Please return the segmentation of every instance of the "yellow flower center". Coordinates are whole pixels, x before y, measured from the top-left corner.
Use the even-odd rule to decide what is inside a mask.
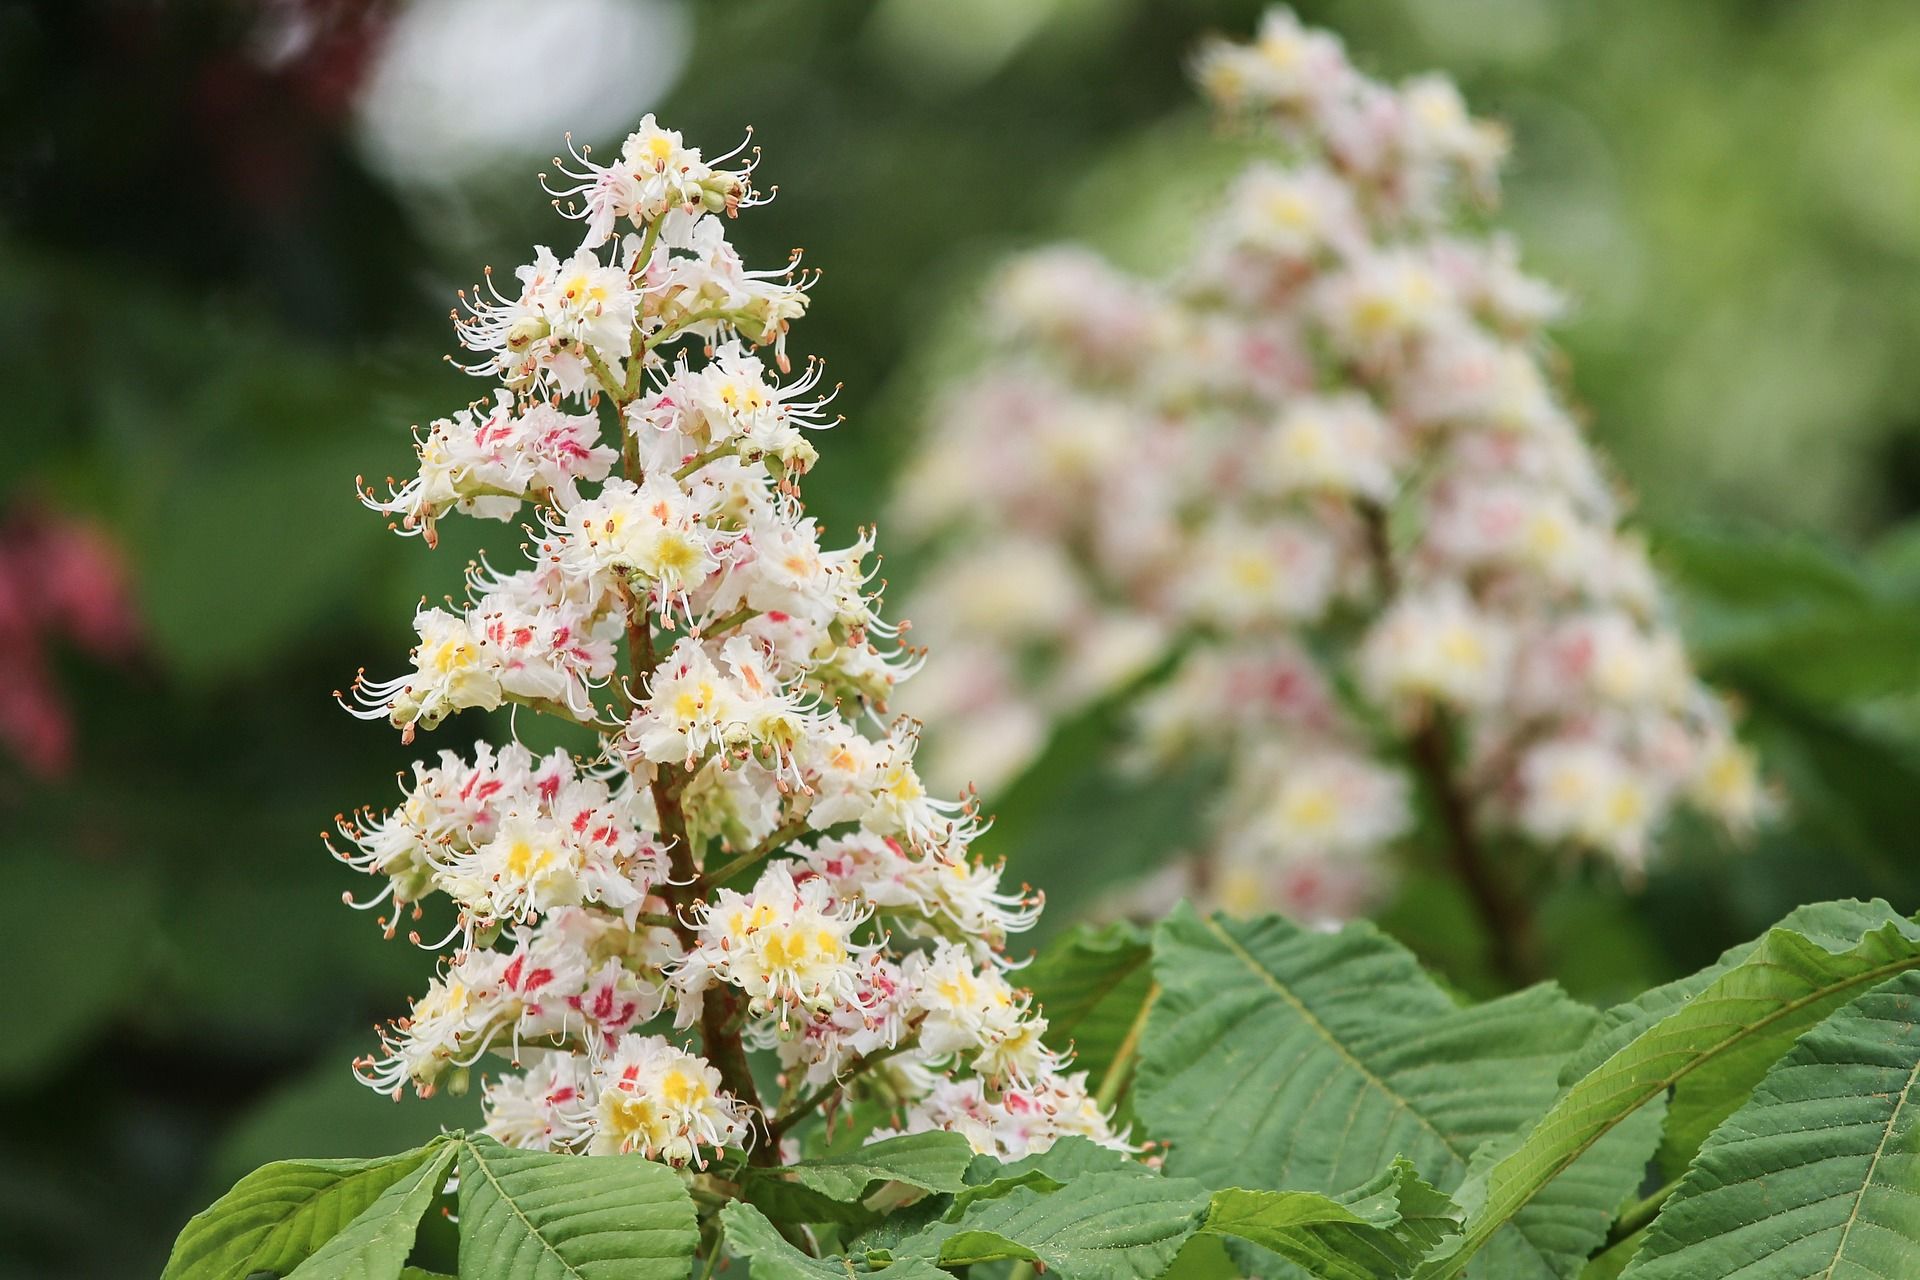
[[[707,1100],[710,1095],[706,1083],[695,1075],[674,1067],[665,1072],[661,1082],[661,1092],[667,1103],[674,1107],[684,1109],[693,1107]]]

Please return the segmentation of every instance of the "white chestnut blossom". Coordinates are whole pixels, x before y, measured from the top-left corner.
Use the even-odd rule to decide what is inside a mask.
[[[512,292],[469,296],[457,333],[501,389],[418,438],[419,474],[363,501],[434,543],[436,522],[454,512],[510,521],[528,508],[524,567],[470,567],[464,598],[420,607],[410,668],[389,680],[356,679],[349,701],[359,716],[390,721],[408,742],[463,710],[556,717],[570,746],[538,756],[514,740],[416,763],[394,810],[339,818],[335,856],[379,885],[358,907],[379,908],[382,927],[423,947],[446,952],[431,985],[355,1070],[382,1092],[461,1090],[481,1075],[488,1132],[503,1142],[553,1152],[638,1155],[680,1166],[776,1159],[791,1129],[851,1097],[883,1097],[912,1128],[962,1127],[984,1150],[1035,1152],[1066,1132],[1121,1142],[1058,1050],[1044,1043],[1047,1021],[1010,979],[1009,939],[1035,922],[1041,900],[969,852],[982,824],[972,802],[930,791],[915,765],[919,726],[887,711],[893,692],[921,663],[881,614],[872,528],[836,545],[804,510],[798,485],[817,457],[811,434],[829,426],[817,361],[793,374],[783,349],[812,282],[795,269],[749,270],[726,238],[726,220],[757,203],[748,167],[723,168],[648,117],[605,167],[580,148],[552,191],[587,225],[583,246],[565,258],[540,248]],[[778,1062],[780,1094],[762,1096],[749,1056]],[[957,1086],[984,1109],[985,1120],[928,1100]]]
[[[1390,851],[1410,842],[1420,813],[1442,826],[1423,845],[1465,842],[1476,857],[1598,853],[1638,876],[1673,808],[1691,803],[1739,833],[1766,815],[1770,800],[1724,701],[1694,676],[1643,547],[1621,524],[1623,502],[1571,410],[1544,328],[1566,309],[1559,291],[1525,273],[1512,238],[1478,229],[1495,200],[1505,132],[1468,114],[1457,88],[1437,75],[1387,85],[1356,70],[1338,39],[1274,8],[1250,43],[1215,41],[1199,54],[1196,76],[1222,115],[1275,141],[1222,190],[1188,192],[1196,226],[1159,242],[1195,246],[1134,277],[1080,247],[1041,249],[1006,266],[983,307],[991,347],[980,368],[939,394],[926,444],[904,477],[897,515],[928,550],[913,602],[916,633],[937,655],[908,696],[931,723],[929,778],[993,787],[1010,779],[1063,719],[1142,680],[1130,756],[1137,767],[1216,761],[1225,778],[1186,840],[1196,858],[1138,901],[1186,890],[1243,912],[1279,908],[1311,921],[1342,919],[1375,908],[1394,887]]]

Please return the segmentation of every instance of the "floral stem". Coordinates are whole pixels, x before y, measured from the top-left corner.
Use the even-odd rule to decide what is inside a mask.
[[[702,633],[706,635],[718,635],[741,625],[759,615],[761,611],[748,606],[743,606],[732,613],[702,628]]]
[[[1502,980],[1513,987],[1524,986],[1535,979],[1534,925],[1527,903],[1509,893],[1487,866],[1468,799],[1458,784],[1448,721],[1439,707],[1431,707],[1410,744],[1414,765],[1431,795],[1445,834],[1449,867],[1467,893],[1486,934],[1493,966]],[[1385,509],[1369,502],[1361,507],[1368,548],[1383,596],[1393,595],[1399,584]]]
[[[679,794],[690,779],[684,770],[668,766],[656,770],[650,786],[655,803],[660,834],[667,840],[671,878],[660,890],[673,909],[671,927],[683,946],[690,948],[697,942],[685,910],[698,900],[699,876],[695,866]],[[755,1115],[761,1113],[761,1103],[738,1027],[741,996],[730,988],[721,987],[707,993],[700,1016],[702,1044],[707,1058],[720,1073],[722,1086]],[[620,591],[629,645],[629,693],[646,685],[660,661],[653,642],[652,625],[643,601],[623,581]],[[637,455],[620,409],[624,406],[618,391],[614,391],[616,421],[623,438],[623,469],[627,478],[637,484],[641,478]],[[768,1141],[755,1144],[749,1159],[759,1165],[778,1164],[777,1143],[769,1132]],[[596,371],[612,386],[602,363],[596,359]]]
[[[805,819],[796,819],[778,828],[752,849],[713,869],[702,873],[700,881],[695,887],[702,892],[725,883],[741,872],[769,856],[806,832],[809,827]]]
[[[616,409],[616,419],[623,418],[618,410],[623,409],[626,402],[624,379],[616,376],[601,354],[590,346],[582,346],[584,356],[602,388],[612,400]],[[625,425],[623,420],[616,422],[620,430],[625,434]]]
[[[685,463],[673,473],[674,480],[685,480],[710,463],[724,457],[733,456],[738,450],[733,444],[725,444],[697,454]]]
[[[915,1041],[909,1033],[894,1045],[871,1053],[861,1058],[841,1076],[801,1097],[782,1111],[769,1127],[776,1139],[838,1091],[845,1088],[852,1080],[872,1067],[912,1047]]]
[[[1503,981],[1517,988],[1536,980],[1534,925],[1529,907],[1501,884],[1486,862],[1466,797],[1457,785],[1448,722],[1438,707],[1432,708],[1411,743],[1413,759],[1432,796],[1444,830],[1450,868],[1467,893],[1486,933],[1493,967]]]
[[[596,733],[605,731],[605,726],[586,718],[564,703],[554,699],[542,699],[507,695],[508,701],[536,712],[554,717]]]
[[[688,329],[711,320],[721,320],[740,328],[752,320],[751,316],[737,311],[721,308],[714,308],[690,313],[680,318],[677,323],[665,327],[653,337],[651,345],[655,347],[678,338]]]

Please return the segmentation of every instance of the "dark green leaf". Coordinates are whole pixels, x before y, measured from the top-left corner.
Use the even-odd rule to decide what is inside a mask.
[[[976,1200],[897,1245],[894,1257],[921,1257],[947,1268],[1008,1259],[1037,1260],[1067,1280],[1153,1280],[1169,1267],[1197,1225],[1208,1194],[1197,1182],[1117,1171],[1083,1175],[1057,1191],[1020,1185],[999,1196]]]
[[[671,1168],[636,1156],[572,1156],[508,1148],[481,1136],[464,1143],[460,1155],[460,1280],[681,1280],[685,1280],[698,1238],[694,1205],[679,1177]]]
[[[1548,986],[1485,1004],[1462,1008],[1424,974],[1409,953],[1365,924],[1351,925],[1335,934],[1304,930],[1276,917],[1250,922],[1203,920],[1183,907],[1156,934],[1155,971],[1164,989],[1150,1019],[1134,1093],[1149,1135],[1170,1142],[1167,1170],[1214,1185],[1313,1191],[1334,1197],[1366,1183],[1399,1154],[1424,1178],[1448,1193],[1465,1183],[1477,1149],[1530,1125],[1553,1102],[1563,1060],[1588,1037],[1597,1015]],[[1556,1193],[1508,1228],[1496,1254],[1502,1277],[1570,1276],[1603,1238],[1617,1204],[1638,1185],[1655,1135],[1637,1130],[1599,1147]]]
[[[259,1272],[286,1275],[349,1225],[394,1186],[403,1182],[434,1157],[442,1144],[440,1140],[397,1156],[368,1160],[285,1161],[267,1165],[242,1179],[230,1192],[189,1222],[178,1237],[162,1280],[240,1280]]]
[[[1909,971],[1868,992],[1808,1032],[1764,1077],[1747,1103],[1713,1131],[1622,1275],[1625,1280],[1797,1280],[1809,1276],[1865,1279],[1908,1275],[1920,1255],[1920,973]]]
[[[1378,1179],[1341,1200],[1311,1192],[1228,1190],[1215,1192],[1200,1229],[1248,1241],[1290,1260],[1322,1280],[1394,1280],[1405,1275],[1437,1243],[1460,1228],[1460,1212],[1450,1199],[1421,1180],[1408,1162],[1398,1159]]]
[[[815,1258],[786,1240],[765,1214],[750,1204],[736,1201],[723,1208],[720,1215],[728,1251],[748,1261],[753,1280],[848,1280],[855,1275],[882,1274],[889,1280],[949,1280],[938,1268],[921,1259],[910,1258],[877,1267],[870,1266],[866,1260],[841,1257]]]
[[[454,1144],[444,1144],[426,1161],[400,1181],[387,1188],[376,1201],[292,1271],[289,1280],[399,1280],[405,1261],[412,1249],[421,1218],[445,1184],[448,1168],[457,1153]]]
[[[1475,1171],[1475,1184],[1458,1197],[1471,1210],[1458,1247],[1421,1270],[1423,1280],[1454,1276],[1571,1164],[1649,1103],[1673,1090],[1671,1131],[1682,1135],[1737,1108],[1788,1042],[1834,1010],[1895,974],[1920,967],[1920,928],[1891,915],[1882,904],[1829,904],[1795,913],[1786,924],[1800,924],[1804,932],[1782,925],[1694,978],[1661,988],[1609,1015],[1607,1029],[1579,1056],[1577,1069],[1594,1062],[1520,1143],[1487,1168]],[[1854,927],[1883,917],[1886,923],[1848,939]]]

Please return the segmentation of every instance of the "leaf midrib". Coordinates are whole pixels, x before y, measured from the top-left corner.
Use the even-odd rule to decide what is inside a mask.
[[[1308,1007],[1250,952],[1211,918],[1201,922],[1213,937],[1300,1015],[1329,1046],[1373,1087],[1390,1100],[1395,1108],[1408,1114],[1439,1142],[1464,1170],[1469,1162],[1470,1153],[1463,1151],[1406,1098],[1387,1084],[1385,1080],[1352,1053]]]
[[[385,1164],[375,1164],[346,1175],[326,1186],[313,1188],[310,1193],[298,1201],[293,1209],[269,1226],[244,1260],[245,1268],[236,1274],[246,1276],[256,1270],[261,1259],[283,1247],[296,1221],[314,1212],[319,1202],[360,1180],[384,1173],[391,1167]],[[408,1170],[390,1181],[387,1186],[396,1185],[410,1175]],[[359,1215],[347,1215],[342,1229]],[[423,1155],[421,1163],[427,1158]]]
[[[489,1183],[498,1197],[524,1225],[528,1235],[534,1239],[564,1267],[567,1275],[586,1280],[585,1274],[571,1264],[545,1236],[539,1231],[513,1198],[507,1194],[485,1158],[477,1147],[467,1142],[465,1148],[477,1166],[486,1176]]]
[[[1550,1183],[1621,1123],[1652,1099],[1734,1045],[1809,1004],[1850,988],[1920,966],[1920,957],[1908,957],[1866,971],[1850,979],[1821,988],[1783,1006],[1757,1022],[1743,1025],[1741,1029],[1699,1054],[1678,1069],[1654,1081],[1638,1095],[1640,1099],[1608,1119],[1594,1133],[1566,1157],[1552,1165],[1516,1203],[1502,1208],[1493,1228],[1471,1227],[1463,1237],[1460,1250],[1446,1258],[1441,1269],[1424,1273],[1429,1277],[1456,1276],[1499,1229],[1518,1215]],[[1679,1006],[1643,1031],[1605,1061],[1610,1062],[1656,1029],[1683,1006]]]
[[[1873,1185],[1877,1167],[1903,1112],[1911,1100],[1915,1083],[1920,1080],[1920,1059],[1908,1071],[1907,1080],[1883,1130],[1859,1190],[1855,1195],[1832,1260],[1820,1275],[1825,1280],[1830,1280],[1845,1254],[1846,1246],[1867,1192]]]

